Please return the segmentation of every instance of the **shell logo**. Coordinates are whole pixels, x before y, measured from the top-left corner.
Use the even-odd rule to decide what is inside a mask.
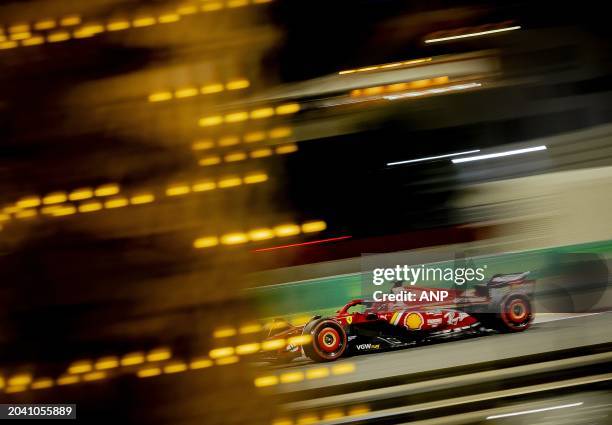
[[[411,312],[406,315],[404,320],[404,324],[406,328],[413,330],[420,330],[424,322],[424,320],[421,314],[416,312]]]

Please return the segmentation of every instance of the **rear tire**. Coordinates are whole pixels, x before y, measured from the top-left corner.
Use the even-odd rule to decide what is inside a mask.
[[[519,332],[526,330],[530,327],[534,317],[534,314],[532,304],[530,300],[527,296],[519,295],[511,295],[501,302],[499,311],[495,318],[493,325],[494,329],[504,333]]]
[[[324,318],[311,321],[305,326],[303,332],[304,335],[309,334],[312,340],[310,344],[303,345],[304,354],[309,358],[316,362],[324,362],[336,360],[345,353],[347,346],[347,338],[346,333],[342,327],[334,320]]]

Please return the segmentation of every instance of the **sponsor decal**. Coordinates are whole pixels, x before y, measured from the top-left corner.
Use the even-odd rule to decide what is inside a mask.
[[[434,327],[435,327],[439,326],[442,322],[442,318],[432,318],[434,319],[428,318],[427,322],[429,326]]]
[[[470,315],[464,312],[449,311],[444,314],[444,318],[448,319],[447,320],[447,323],[451,325],[455,325],[460,321],[461,321]]]
[[[352,316],[347,316],[346,319],[347,324],[351,324],[352,322],[352,318],[353,320]]]
[[[362,344],[356,345],[356,348],[359,350],[365,350],[376,349],[380,349],[380,344],[375,344],[365,343],[367,344]]]
[[[424,322],[423,318],[421,314],[417,312],[411,312],[406,315],[404,320],[404,324],[406,328],[413,330],[420,330]]]

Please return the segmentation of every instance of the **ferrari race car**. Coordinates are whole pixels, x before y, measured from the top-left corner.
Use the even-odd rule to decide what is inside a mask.
[[[305,326],[289,326],[269,332],[268,339],[286,339],[302,335],[309,335],[310,343],[300,346],[288,345],[277,351],[265,353],[264,360],[281,363],[288,362],[303,355],[317,362],[333,361],[343,356],[406,347],[416,343],[468,332],[480,332],[487,329],[503,332],[519,332],[528,329],[533,319],[533,295],[536,281],[527,279],[529,272],[493,276],[486,284],[479,284],[470,289],[448,289],[444,301],[411,303],[404,301],[382,301],[352,300],[330,317],[314,316]],[[404,291],[416,294],[416,299],[422,299],[418,294],[439,290],[428,288],[396,285],[392,290],[396,295]]]

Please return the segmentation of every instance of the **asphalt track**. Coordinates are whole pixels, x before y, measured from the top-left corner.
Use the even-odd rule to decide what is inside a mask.
[[[354,356],[336,361],[332,365],[352,363],[356,369],[350,373],[325,378],[278,385],[275,390],[281,392],[291,392],[366,381],[438,370],[439,369],[466,366],[473,364],[540,354],[556,351],[612,342],[612,311],[598,314],[540,316],[528,331],[515,334],[493,334],[456,340],[446,341],[434,344],[414,347],[395,351]],[[283,371],[303,371],[320,366],[313,363],[298,363],[284,368]]]

